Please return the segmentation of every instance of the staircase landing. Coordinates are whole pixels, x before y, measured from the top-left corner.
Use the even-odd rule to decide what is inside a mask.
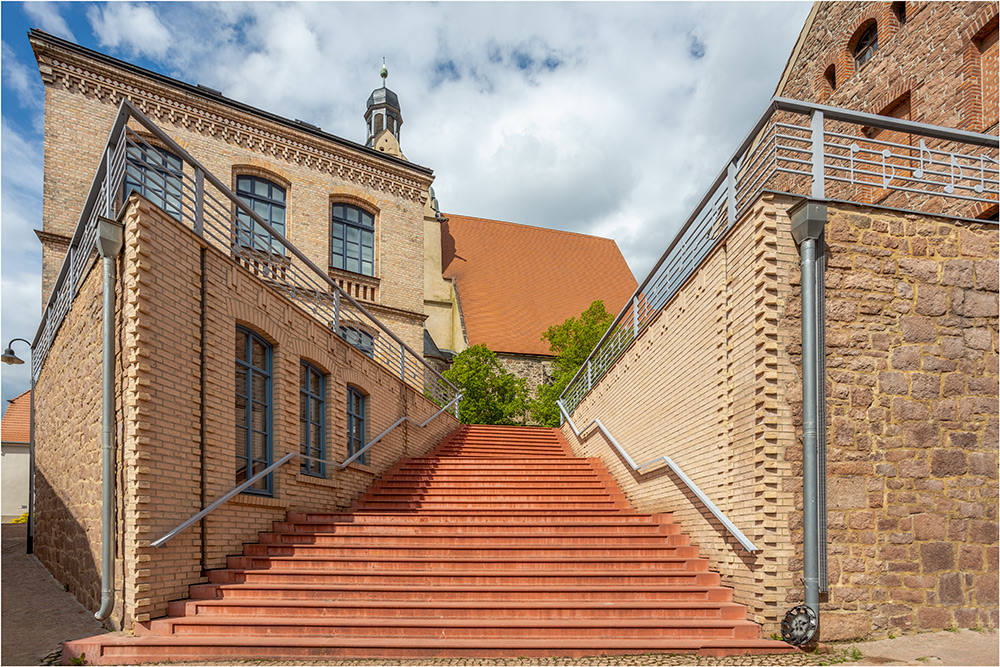
[[[190,599],[170,603],[169,616],[137,625],[135,637],[107,635],[66,643],[63,660],[84,654],[90,664],[253,659],[296,660],[462,657],[534,657],[667,652],[719,655],[795,651],[786,643],[760,639],[760,627],[746,618],[746,613],[668,514],[636,514],[599,459],[575,458],[558,429],[467,426],[458,429],[427,456],[400,460],[343,514],[291,513],[222,568],[209,573],[208,582],[190,587]]]

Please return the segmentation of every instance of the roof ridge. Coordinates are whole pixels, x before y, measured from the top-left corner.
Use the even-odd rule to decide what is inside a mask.
[[[483,218],[468,215],[443,213],[444,217],[449,219],[455,217],[517,227],[535,229],[547,232],[590,238],[612,243],[617,246],[617,242],[613,238],[578,232],[556,229],[507,221]]]

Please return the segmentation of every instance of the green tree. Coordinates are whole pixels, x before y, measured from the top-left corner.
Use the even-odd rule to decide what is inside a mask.
[[[463,394],[459,410],[460,422],[466,424],[497,424],[510,425],[523,424],[528,407],[527,386],[525,380],[503,370],[494,353],[484,345],[476,345],[465,350],[454,358],[451,368],[442,374],[445,378],[459,387]]]
[[[549,342],[550,350],[557,356],[553,362],[553,372],[550,382],[538,387],[535,399],[531,401],[530,408],[532,419],[543,426],[558,426],[560,421],[559,409],[555,402],[614,320],[614,316],[607,312],[602,300],[595,300],[578,318],[570,317],[561,324],[552,326],[542,335],[542,339]]]

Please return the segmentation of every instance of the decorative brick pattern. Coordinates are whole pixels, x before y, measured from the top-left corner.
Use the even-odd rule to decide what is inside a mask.
[[[346,386],[356,386],[368,395],[368,439],[372,438],[405,414],[422,421],[438,407],[351,346],[144,199],[135,197],[124,212],[125,240],[119,289],[121,330],[119,360],[119,542],[125,565],[119,564],[119,604],[114,617],[121,628],[165,614],[169,600],[185,597],[189,585],[203,581],[201,530],[195,525],[158,550],[149,543],[199,510],[202,484],[208,503],[235,486],[233,381],[233,346],[236,324],[250,327],[268,339],[274,347],[273,460],[299,448],[299,362],[306,359],[327,373],[327,461],[338,462],[346,458]],[[92,271],[60,332],[39,380],[38,445],[40,468],[51,482],[39,487],[39,556],[89,606],[99,599],[100,483],[100,271]],[[222,567],[226,557],[291,510],[334,511],[345,507],[384,470],[401,457],[424,454],[458,424],[451,415],[442,415],[426,428],[400,427],[371,449],[367,465],[354,464],[321,480],[300,474],[294,461],[275,472],[273,498],[239,495],[206,519],[205,568]],[[205,373],[202,379],[199,360],[201,280],[205,280]],[[65,421],[66,409],[55,405],[80,405],[78,420]],[[205,388],[204,414],[199,399],[201,382]],[[200,461],[204,446],[206,464],[203,481]],[[204,441],[198,433],[204,418]]]

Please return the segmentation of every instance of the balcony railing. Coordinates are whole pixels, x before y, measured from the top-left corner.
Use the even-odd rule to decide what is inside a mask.
[[[1000,155],[997,137],[775,97],[643,282],[613,322],[559,398],[570,413],[648,325],[765,191],[839,202],[875,205],[904,211],[973,219],[998,202]]]
[[[33,341],[32,372],[36,378],[85,275],[96,257],[97,222],[100,217],[115,218],[124,206],[129,192],[135,190],[307,312],[377,362],[442,406],[451,402],[460,392],[409,346],[240,199],[205,167],[126,100],[122,102],[82,213]],[[254,225],[238,219],[237,212],[253,221]]]

